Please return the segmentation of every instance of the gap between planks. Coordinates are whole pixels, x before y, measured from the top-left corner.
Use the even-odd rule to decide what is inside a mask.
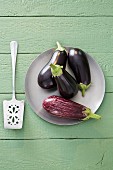
[[[108,140],[113,139],[113,137],[108,137],[110,138],[36,138],[28,139],[30,138],[26,139],[21,138],[19,139],[14,138],[16,139],[11,138],[13,139],[5,139],[7,138],[0,139],[0,141],[5,140],[7,141],[8,140],[14,141],[12,140],[16,141],[14,140],[22,140],[23,142],[23,140],[27,141],[38,140],[82,140],[80,139],[85,140],[104,140],[102,139]]]
[[[23,55],[25,54],[25,55],[28,54],[29,55],[29,54],[36,54],[37,55],[37,54],[39,55],[42,54],[43,52],[41,52],[40,51],[36,53],[36,52],[33,53],[32,51],[31,53],[25,53],[23,52],[24,53],[18,52],[18,54],[22,54]],[[94,51],[92,52],[91,51],[89,52],[87,51],[87,53],[91,53],[94,54],[97,53],[97,54],[102,54],[102,52],[94,52]],[[4,51],[3,53],[0,53],[1,56],[2,54],[4,55],[4,54],[8,54],[8,55],[12,53],[8,52],[5,53]],[[113,54],[113,52],[109,52],[109,54]],[[108,52],[103,52],[103,53],[108,54]],[[45,52],[45,51],[44,51]]]
[[[31,15],[33,16],[29,15],[25,16],[27,15],[20,16],[22,15],[14,16],[9,15],[7,16],[0,16],[0,18],[10,18],[8,17],[13,18],[18,18],[16,17],[21,18],[32,18],[30,17],[34,18],[38,17],[36,18],[42,18],[40,17],[44,18],[42,17],[47,18],[48,17],[55,18],[53,17],[57,18],[61,17],[60,18],[64,17],[69,18],[69,17],[74,18],[74,17],[77,18],[77,17],[82,18],[87,17],[91,18],[95,18],[99,17],[97,18],[102,17],[108,18],[109,17],[113,17],[113,15],[98,15],[94,16],[86,15],[79,16],[75,15],[76,16],[70,15],[71,16],[62,15],[56,16],[58,15]]]
[[[12,94],[12,92],[5,92],[7,93],[4,92],[2,93],[0,93],[0,95],[2,95],[5,94],[3,95]],[[16,95],[21,94],[23,94],[21,95],[25,94],[25,92],[18,92],[20,93],[16,93]],[[113,93],[113,92],[104,92],[108,94],[109,93]],[[113,77],[113,76],[106,76],[109,77]]]

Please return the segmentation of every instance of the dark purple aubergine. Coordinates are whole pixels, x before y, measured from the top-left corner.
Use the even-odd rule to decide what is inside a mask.
[[[65,70],[67,59],[67,53],[65,49],[65,48],[62,47],[59,43],[60,42],[57,42],[58,48],[56,49],[48,63],[43,67],[38,76],[38,82],[39,86],[45,89],[51,89],[55,87],[56,87],[56,83],[54,77],[52,75],[50,67],[50,64],[55,64],[62,65]]]
[[[54,96],[54,95],[49,97],[44,100],[42,105],[45,110],[52,115],[60,118],[72,119],[79,120],[88,120],[90,118],[100,119],[102,117],[96,114],[92,113],[91,109],[86,107],[86,106],[80,104],[70,100],[66,99],[63,98],[59,96]]]
[[[85,95],[85,91],[88,89],[91,84],[91,76],[90,69],[87,57],[85,53],[85,51],[84,53],[81,49],[75,48],[74,49],[70,49],[68,57],[68,63],[70,67],[74,74],[78,84],[79,84],[79,89],[81,90],[82,94],[83,97]]]
[[[57,88],[61,96],[68,99],[73,97],[74,96],[78,93],[78,85],[76,81],[66,70],[61,67],[63,66],[51,64],[50,67],[51,65],[51,70],[52,74],[54,77],[57,84]]]

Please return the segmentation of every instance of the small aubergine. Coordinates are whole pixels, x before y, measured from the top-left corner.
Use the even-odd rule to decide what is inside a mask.
[[[67,52],[59,43],[58,41],[57,44],[58,48],[56,49],[48,63],[45,65],[39,73],[38,78],[38,82],[39,86],[45,89],[51,89],[55,87],[56,87],[56,83],[53,76],[52,75],[50,67],[50,64],[57,64],[62,65],[65,70],[67,59]]]
[[[73,97],[74,96],[78,93],[78,85],[75,79],[64,69],[63,68],[62,66],[58,65],[51,64],[51,66],[50,64],[52,74],[54,77],[57,84],[57,88],[61,96],[68,99]]]
[[[85,91],[88,89],[91,84],[91,76],[90,69],[87,57],[85,53],[85,52],[80,49],[76,48],[72,48],[74,49],[70,49],[68,56],[68,63],[76,78],[77,82],[79,85],[79,89],[81,90],[82,94],[83,97],[85,95]]]
[[[69,119],[82,120],[88,120],[90,118],[100,119],[102,117],[96,114],[92,113],[91,109],[86,107],[86,106],[80,104],[70,100],[62,98],[63,97],[53,95],[49,97],[44,100],[42,105],[45,110],[52,115],[57,117]]]

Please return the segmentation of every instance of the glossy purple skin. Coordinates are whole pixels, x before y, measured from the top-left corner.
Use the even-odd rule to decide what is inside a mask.
[[[56,83],[54,77],[52,75],[50,67],[50,64],[55,64],[62,65],[65,70],[67,59],[67,53],[64,49],[64,51],[60,51],[58,50],[56,51],[55,51],[48,63],[43,67],[38,76],[38,80],[37,80],[40,87],[44,88],[45,89],[51,89],[56,87]]]
[[[70,100],[65,99],[59,96],[49,96],[48,98],[44,100],[42,105],[43,107],[46,111],[54,116],[62,118],[73,119],[80,120],[82,120],[87,117],[86,116],[84,113],[84,112],[86,109],[86,107],[78,103],[74,102]]]
[[[75,48],[74,49],[70,49],[68,57],[68,63],[76,78],[78,84],[82,83],[86,85],[89,85],[91,82],[91,78],[90,69],[86,54],[81,49]]]
[[[76,81],[67,71],[63,69],[62,72],[63,70],[63,74],[60,76],[56,76],[55,78],[57,85],[57,87],[61,96],[67,99],[74,97],[78,92],[78,85]]]

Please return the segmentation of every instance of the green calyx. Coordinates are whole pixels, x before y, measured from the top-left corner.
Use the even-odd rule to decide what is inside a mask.
[[[82,120],[87,120],[91,118],[98,119],[102,118],[101,117],[100,115],[95,114],[90,110],[92,109],[86,108],[86,110],[82,112],[86,115],[86,116],[87,117]]]
[[[59,76],[63,74],[62,67],[63,69],[63,66],[52,64],[50,64],[51,72],[54,77]]]
[[[82,83],[79,84],[79,89],[81,90],[83,98],[85,95],[85,91],[90,87],[91,83],[87,85],[86,85]]]
[[[59,42],[56,42],[57,46],[57,49],[55,49],[61,51],[65,51],[67,50],[63,47],[61,45]]]

